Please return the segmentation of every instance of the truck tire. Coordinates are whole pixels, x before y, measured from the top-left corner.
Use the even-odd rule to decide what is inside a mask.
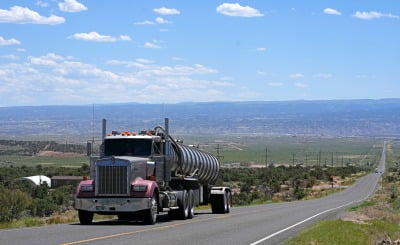
[[[230,213],[231,203],[231,194],[230,192],[226,192],[225,194],[226,204],[225,209],[225,213]]]
[[[190,190],[189,193],[189,207],[188,218],[191,219],[194,217],[194,207],[195,205],[194,194],[193,190]]]
[[[179,219],[185,220],[188,218],[189,214],[189,207],[190,201],[188,192],[185,189],[182,193],[181,198],[182,199],[178,200],[178,205],[179,209],[177,211],[177,215]]]
[[[81,210],[78,210],[78,214],[80,223],[82,225],[88,225],[92,224],[93,218],[93,214],[94,213]]]
[[[156,223],[157,217],[157,213],[158,205],[156,195],[158,194],[154,193],[152,198],[151,199],[151,205],[150,209],[146,210],[144,215],[144,223],[147,225],[153,225]]]
[[[227,201],[226,194],[213,194],[215,195],[211,195],[210,199],[212,212],[214,214],[222,214],[226,212],[227,208]]]

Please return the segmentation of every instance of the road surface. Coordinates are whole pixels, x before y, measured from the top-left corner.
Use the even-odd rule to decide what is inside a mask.
[[[167,216],[160,216],[156,225],[152,226],[145,226],[137,222],[123,222],[115,220],[100,221],[88,226],[82,226],[77,223],[42,227],[7,230],[0,230],[0,245],[24,244],[37,245],[61,244],[65,245],[80,244],[153,244],[159,245],[172,244],[192,245],[211,244],[247,245],[266,244],[279,244],[306,227],[319,220],[334,216],[343,209],[362,201],[369,197],[376,188],[380,175],[384,172],[385,158],[385,148],[384,146],[378,171],[362,178],[344,191],[319,199],[281,203],[235,208],[231,209],[231,213],[224,215],[211,214],[210,210],[198,211],[193,220],[169,220]]]

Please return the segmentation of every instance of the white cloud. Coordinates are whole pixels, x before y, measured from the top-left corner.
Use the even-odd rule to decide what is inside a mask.
[[[161,17],[157,17],[155,20],[157,23],[162,24],[171,24],[172,22]]]
[[[307,87],[307,85],[303,83],[295,83],[294,86],[299,88],[303,88]]]
[[[196,64],[192,66],[185,66],[181,65],[171,66],[165,66],[155,65],[154,61],[140,58],[133,61],[110,60],[105,63],[112,65],[122,65],[128,67],[137,68],[141,70],[137,73],[141,76],[183,76],[200,75],[215,74],[219,72],[218,70],[211,68],[205,66],[200,64]],[[228,81],[228,77],[224,77],[227,79]]]
[[[140,75],[145,76],[181,76],[200,75],[213,74],[218,73],[218,70],[211,68],[205,66],[200,64],[196,64],[192,66],[183,66],[179,65],[175,66],[155,66],[144,70],[139,72]]]
[[[58,5],[59,9],[64,12],[72,12],[70,13],[85,11],[89,9],[84,5],[75,0],[64,0],[64,2],[60,2]]]
[[[242,6],[238,3],[223,3],[216,8],[216,11],[221,14],[229,16],[244,17],[259,17],[264,16],[260,11],[256,9],[249,6]]]
[[[1,55],[0,58],[5,59],[13,60],[17,60],[20,58],[18,56],[11,54],[9,55]]]
[[[48,17],[41,16],[40,14],[27,8],[22,7],[18,6],[14,6],[9,9],[11,10],[0,9],[0,23],[5,23],[28,24],[44,24],[53,25],[60,24],[65,22],[65,18],[54,15],[51,15]]]
[[[315,74],[314,77],[328,79],[333,77],[333,75],[329,73],[317,73],[319,74]]]
[[[162,47],[153,42],[146,42],[144,45],[145,48],[156,49],[158,49]]]
[[[57,65],[57,62],[62,61],[65,59],[61,56],[53,53],[49,53],[45,56],[37,57],[29,56],[28,59],[31,64],[36,65],[47,66],[51,66],[53,67]]]
[[[18,48],[17,51],[20,52],[26,52],[26,50],[22,48]]]
[[[47,3],[49,2],[39,1],[41,0],[37,1],[36,0],[35,5],[45,8],[46,6],[47,8],[49,4]]]
[[[162,8],[157,8],[153,9],[153,11],[161,15],[175,15],[180,14],[180,11],[176,9],[172,8],[160,7]]]
[[[268,83],[268,86],[274,87],[278,87],[283,86],[283,83],[279,82],[272,82]]]
[[[145,21],[137,22],[133,23],[136,25],[152,25],[156,24],[152,21],[146,20]]]
[[[142,58],[140,58],[136,59],[137,62],[145,64],[149,64],[154,63],[154,61]]]
[[[391,18],[400,19],[400,16],[391,14],[392,13],[387,14],[374,11],[366,12],[356,11],[356,13],[352,16],[355,17],[359,19],[366,20],[376,19],[383,18]]]
[[[111,65],[122,65],[131,68],[135,68],[143,70],[145,69],[149,69],[149,64],[152,64],[150,63],[144,63],[143,60],[139,59],[136,59],[136,61],[129,61],[113,60],[109,60],[105,63]],[[141,60],[142,62],[140,62]]]
[[[341,15],[341,11],[340,13],[338,10],[330,8],[326,8],[322,11],[326,14],[331,15]]]
[[[256,51],[263,52],[267,50],[266,48],[262,47],[258,48],[256,48]]]
[[[98,42],[107,42],[126,41],[131,41],[131,39],[129,36],[125,35],[121,35],[118,37],[109,36],[105,35],[102,35],[96,32],[90,32],[88,33],[76,33],[71,36],[68,37],[71,39],[80,40]]]
[[[132,40],[129,36],[125,35],[120,35],[119,38],[120,40],[125,41],[131,41]]]
[[[267,73],[263,71],[257,71],[257,74],[263,76],[267,75]]]
[[[55,66],[57,64],[54,60],[41,58],[37,57],[28,57],[30,63],[35,65],[50,66]]]
[[[357,74],[355,77],[359,79],[375,79],[378,77],[374,74]]]
[[[233,77],[225,76],[226,77],[221,77],[220,80],[225,81],[231,81],[235,79]]]
[[[304,76],[304,74],[300,73],[293,73],[295,74],[291,74],[287,76],[292,79],[297,79],[305,77]]]
[[[172,57],[171,60],[176,61],[181,61],[184,59],[180,57]]]
[[[160,29],[160,32],[168,32],[170,30],[166,29]]]
[[[218,79],[214,80],[206,77],[214,76],[219,70],[200,64],[181,66],[160,65],[153,61],[141,57],[131,61],[109,60],[108,64],[127,66],[124,72],[119,68],[114,70],[104,69],[92,64],[69,60],[67,55],[63,56],[52,53],[41,56],[30,56],[27,60],[20,63],[0,64],[0,74],[2,85],[0,89],[0,106],[10,105],[43,104],[80,104],[129,102],[136,101],[146,103],[154,103],[161,100],[167,102],[228,100],[224,88],[234,86],[231,82]],[[136,69],[131,69],[134,65]],[[23,102],[20,98],[24,98]]]
[[[0,46],[18,45],[22,43],[21,42],[13,38],[9,39],[6,39],[1,36],[0,37]]]

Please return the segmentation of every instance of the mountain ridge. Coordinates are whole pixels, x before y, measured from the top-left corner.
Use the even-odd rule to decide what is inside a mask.
[[[355,100],[321,100],[273,101],[215,102],[188,102],[172,104],[149,104],[131,103],[80,105],[20,106],[22,107],[0,107],[0,135],[27,134],[61,134],[74,135],[89,134],[88,132],[100,132],[102,118],[107,118],[109,129],[118,129],[138,130],[152,128],[156,125],[163,124],[163,117],[169,117],[171,122],[171,132],[179,134],[226,134],[239,133],[324,135],[341,136],[400,136],[400,99],[389,99],[375,100],[371,99]]]

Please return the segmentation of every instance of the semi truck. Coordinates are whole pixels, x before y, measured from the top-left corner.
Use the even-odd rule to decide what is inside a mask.
[[[176,140],[169,135],[169,121],[166,117],[164,126],[157,126],[152,130],[143,131],[139,133],[126,131],[122,132],[114,131],[106,135],[106,120],[102,119],[102,141],[99,155],[95,156],[92,150],[93,142],[88,141],[87,147],[90,158],[90,178],[80,181],[75,198],[75,209],[77,209],[80,222],[83,226],[91,224],[95,213],[105,215],[116,215],[121,220],[140,220],[147,224],[152,225],[156,223],[158,214],[167,214],[174,218],[185,219],[190,219],[195,216],[195,206],[211,204],[212,213],[229,213],[231,208],[231,191],[229,187],[218,187],[214,185],[219,175],[220,163],[216,157],[209,153],[201,150],[195,146],[184,145],[182,141]]]

